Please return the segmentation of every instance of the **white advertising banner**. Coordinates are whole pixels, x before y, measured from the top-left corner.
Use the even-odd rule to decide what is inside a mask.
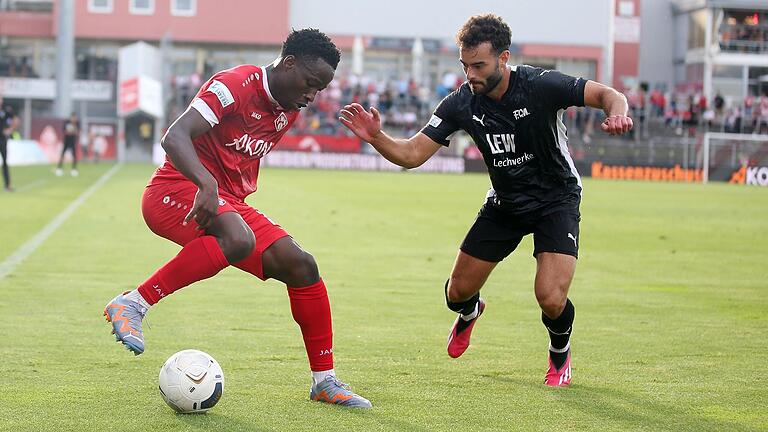
[[[621,43],[639,43],[640,39],[640,17],[634,17],[618,16],[614,18],[614,41]]]
[[[308,168],[339,170],[386,171],[405,171],[405,169],[393,164],[377,154],[343,153],[326,153],[279,151],[273,151],[266,155],[262,161],[262,166],[273,167]],[[421,166],[411,171],[450,173],[463,173],[465,169],[464,159],[459,157],[447,157],[437,156],[431,158]]]
[[[56,81],[51,79],[27,78],[0,78],[0,94],[7,98],[51,100],[55,99],[56,95]],[[108,101],[112,100],[113,83],[109,81],[83,80],[73,80],[71,88],[71,93],[72,99],[80,101]]]

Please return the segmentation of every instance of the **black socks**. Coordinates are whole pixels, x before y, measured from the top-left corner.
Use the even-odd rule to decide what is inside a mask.
[[[468,315],[473,313],[477,307],[480,296],[478,292],[468,300],[461,302],[452,302],[448,300],[447,291],[448,285],[448,281],[446,281],[445,286],[446,303],[449,309],[463,315]],[[468,327],[474,320],[459,319],[457,325],[456,334],[460,333]]]
[[[446,281],[445,286],[445,293],[446,303],[449,309],[453,311],[464,315],[468,315],[474,312],[476,306],[478,302],[480,297],[479,292],[466,301],[460,302],[452,302],[448,300],[447,290],[449,281]]]
[[[564,349],[568,346],[575,314],[574,306],[568,298],[565,307],[559,317],[555,319],[551,319],[542,313],[542,320],[549,334],[551,347],[550,350],[550,356],[557,369],[561,368],[567,359],[568,350]]]

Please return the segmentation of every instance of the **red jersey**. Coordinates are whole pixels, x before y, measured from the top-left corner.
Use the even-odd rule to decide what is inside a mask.
[[[283,111],[270,92],[267,75],[265,69],[254,65],[242,65],[216,73],[203,85],[189,107],[198,111],[213,127],[208,132],[192,140],[199,159],[218,182],[218,187],[241,199],[257,190],[257,181],[261,158],[273,149],[297,118],[298,111]],[[158,169],[150,180],[150,185],[170,180],[187,179],[173,165],[167,155],[164,164]]]

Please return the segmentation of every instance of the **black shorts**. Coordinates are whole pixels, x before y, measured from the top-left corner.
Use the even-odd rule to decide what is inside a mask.
[[[481,208],[473,225],[470,229],[460,247],[463,252],[473,257],[490,262],[500,262],[516,249],[524,236],[533,233],[534,237],[534,257],[543,252],[551,252],[565,254],[578,257],[578,246],[580,213],[577,205],[550,211],[535,212],[527,215],[512,215],[505,212],[489,201]]]

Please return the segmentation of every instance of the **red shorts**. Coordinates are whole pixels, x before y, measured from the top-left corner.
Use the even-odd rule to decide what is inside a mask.
[[[183,246],[195,238],[205,235],[205,231],[196,229],[196,224],[192,221],[186,225],[182,225],[183,220],[192,208],[197,189],[196,185],[189,180],[183,181],[171,181],[147,186],[142,199],[142,213],[148,227],[156,234]],[[255,235],[255,248],[251,255],[245,259],[232,265],[256,276],[262,280],[266,280],[263,273],[262,256],[264,251],[268,248],[277,240],[289,234],[269,218],[241,200],[220,189],[218,214],[229,212],[238,212]]]

